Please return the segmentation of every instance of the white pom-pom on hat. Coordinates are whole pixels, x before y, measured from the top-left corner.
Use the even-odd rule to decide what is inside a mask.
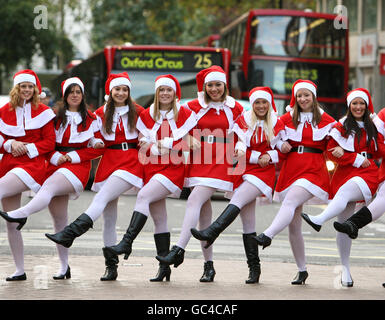
[[[289,112],[293,110],[293,108],[289,105],[288,104],[285,108],[286,111]]]
[[[41,100],[42,99],[46,98],[46,93],[43,91],[42,91],[39,96],[40,96]]]

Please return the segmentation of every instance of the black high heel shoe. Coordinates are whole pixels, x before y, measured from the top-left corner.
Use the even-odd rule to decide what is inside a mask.
[[[24,274],[16,276],[8,277],[7,276],[6,281],[20,281],[27,280],[26,273],[24,273]]]
[[[56,280],[70,279],[71,277],[70,267],[68,266],[66,271],[65,274],[57,275],[58,276],[53,276],[53,279]]]
[[[204,263],[204,271],[202,277],[200,278],[200,282],[213,282],[216,272],[213,265],[213,261],[208,261]]]
[[[306,271],[299,271],[296,276],[291,283],[293,285],[300,285],[305,284],[305,282],[308,277],[308,272]]]
[[[4,212],[0,210],[0,216],[4,218],[7,221],[13,223],[19,223],[19,224],[16,228],[17,230],[21,230],[25,223],[26,223],[27,219],[28,218],[13,218],[8,215],[7,212]]]
[[[322,226],[314,223],[310,220],[309,216],[305,213],[301,213],[301,217],[315,230],[318,232],[320,231]]]
[[[266,235],[262,233],[257,236],[252,236],[251,238],[255,240],[258,244],[259,245],[263,247],[263,249],[271,245],[272,239],[266,236]]]

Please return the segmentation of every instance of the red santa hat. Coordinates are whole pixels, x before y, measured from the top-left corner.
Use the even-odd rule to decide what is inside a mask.
[[[13,77],[13,85],[15,86],[23,82],[30,82],[37,86],[39,91],[40,98],[46,98],[46,93],[42,92],[42,88],[38,77],[34,71],[29,69],[25,69],[25,70],[18,71]]]
[[[252,107],[253,104],[256,100],[261,98],[267,100],[270,104],[272,108],[275,113],[277,112],[273,96],[273,94],[272,90],[268,87],[256,87],[252,89],[249,94],[249,100]]]
[[[105,96],[105,100],[108,100],[111,91],[113,87],[124,85],[128,86],[131,91],[132,86],[131,81],[127,72],[121,72],[123,73],[115,74],[110,74],[105,84],[105,91],[106,95]]]
[[[313,93],[316,98],[317,96],[317,86],[313,82],[309,80],[304,80],[300,79],[295,82],[294,83],[292,87],[292,93],[290,102],[289,106],[286,107],[286,111],[291,111],[295,104],[296,100],[296,95],[299,89],[307,89]]]
[[[212,66],[206,69],[204,69],[197,73],[196,78],[197,85],[198,89],[198,93],[199,92],[203,91],[204,87],[204,84],[211,81],[220,81],[225,83],[226,84],[227,83],[226,74],[224,70],[219,66],[215,65]]]
[[[370,94],[367,89],[362,88],[358,88],[351,91],[347,94],[347,104],[349,108],[351,102],[356,98],[361,98],[365,101],[370,112],[372,114],[374,113],[374,109]]]
[[[180,85],[178,81],[173,75],[168,74],[166,75],[162,75],[157,77],[155,81],[155,89],[156,91],[158,87],[163,86],[168,86],[172,88],[175,92],[178,99],[179,101],[181,98],[181,90]]]
[[[80,78],[76,77],[71,77],[73,78],[69,78],[61,83],[62,95],[63,97],[65,93],[67,88],[71,85],[74,84],[78,85],[81,89],[83,94],[84,94],[84,85]]]

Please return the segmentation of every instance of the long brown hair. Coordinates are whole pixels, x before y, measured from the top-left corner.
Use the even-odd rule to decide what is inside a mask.
[[[206,90],[206,84],[204,84],[204,100],[207,105],[211,100],[211,99]],[[224,86],[224,92],[222,96],[221,97],[221,102],[225,101],[225,100],[229,93],[228,89],[225,83]]]
[[[313,97],[312,111],[311,111],[313,115],[312,122],[313,126],[317,126],[320,122],[322,117],[320,109],[321,109],[321,106],[318,102],[314,94],[312,93],[311,93]],[[292,119],[294,127],[297,129],[298,126],[300,122],[299,119],[301,110],[298,104],[298,103],[296,99],[293,109],[293,114]]]
[[[160,88],[159,86],[156,90],[156,92],[154,98],[154,115],[155,120],[158,120],[160,117],[160,107],[159,96],[158,98]],[[178,117],[178,110],[176,104],[176,94],[174,95],[174,99],[172,102],[172,106],[170,109],[170,110],[172,109],[174,113],[174,118],[175,122],[177,121]]]
[[[112,97],[112,93],[113,87],[108,98],[106,105],[106,108],[103,126],[106,133],[111,134],[112,132],[113,116],[116,108]],[[136,128],[137,112],[136,107],[131,98],[130,92],[130,88],[128,88],[128,97],[125,102],[125,104],[129,106],[128,117],[128,127],[131,132]]]
[[[18,105],[19,107],[20,93],[20,84],[16,84],[11,90],[9,94],[10,98],[10,105],[13,110],[15,110]],[[32,106],[36,108],[37,108],[38,105],[40,101],[39,95],[39,91],[36,85],[34,85],[34,92],[32,97],[30,101]]]
[[[74,83],[70,85],[69,85],[65,92],[63,97],[61,101],[56,105],[58,105],[58,109],[56,117],[54,120],[55,127],[60,120],[60,126],[65,127],[67,121],[66,112],[69,108],[69,106],[67,100],[68,97],[71,92],[73,87],[77,86],[80,88],[78,84]],[[85,101],[85,95],[82,90],[82,98],[78,111],[80,113],[82,120],[82,128],[85,129],[86,127],[86,120],[87,116],[90,116],[87,110],[87,105]]]

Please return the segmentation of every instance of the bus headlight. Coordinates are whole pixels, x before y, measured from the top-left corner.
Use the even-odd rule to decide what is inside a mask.
[[[328,171],[333,171],[335,169],[335,165],[333,161],[328,160],[327,159],[326,164]]]

